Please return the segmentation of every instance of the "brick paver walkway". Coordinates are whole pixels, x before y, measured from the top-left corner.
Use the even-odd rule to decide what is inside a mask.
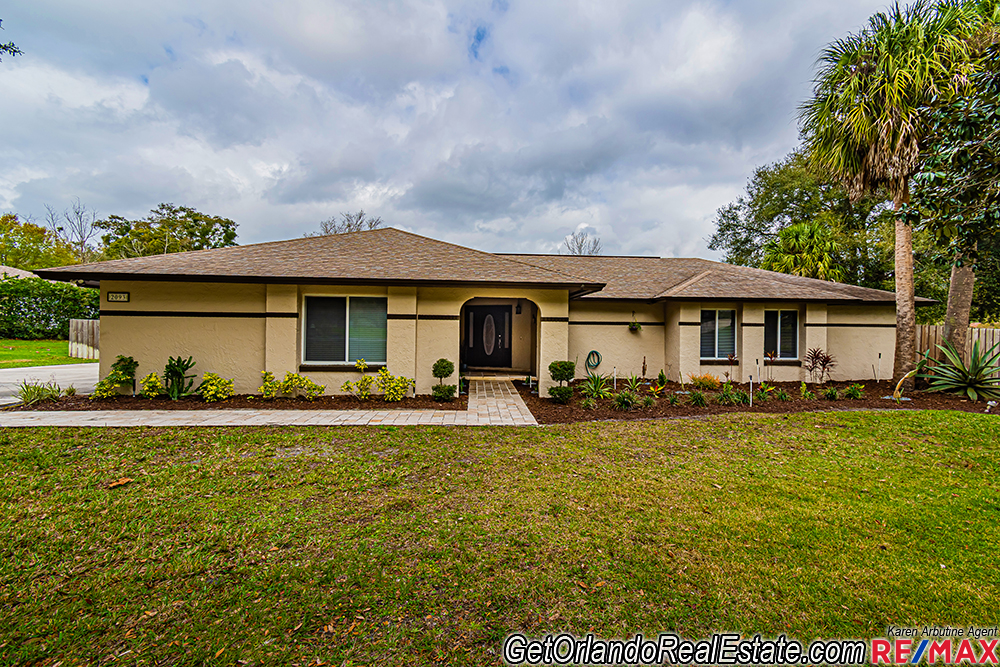
[[[161,410],[133,411],[125,410],[0,412],[0,427],[62,426],[67,427],[108,426],[230,426],[322,425],[536,425],[538,424],[509,380],[471,380],[468,411],[450,410],[270,410],[239,409],[235,410]]]

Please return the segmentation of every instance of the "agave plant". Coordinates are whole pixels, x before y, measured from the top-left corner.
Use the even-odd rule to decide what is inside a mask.
[[[628,377],[625,383],[626,389],[630,392],[637,395],[642,393],[642,379],[633,374]]]
[[[607,378],[601,375],[589,372],[587,377],[579,386],[580,392],[582,396],[596,400],[610,398],[612,393],[608,386]]]
[[[974,402],[981,398],[1000,398],[1000,379],[997,375],[1000,371],[1000,345],[995,346],[984,352],[980,348],[980,344],[977,340],[973,346],[968,366],[949,342],[937,346],[945,356],[947,360],[936,365],[918,376],[929,381],[929,391],[942,391],[952,393],[964,394]]]

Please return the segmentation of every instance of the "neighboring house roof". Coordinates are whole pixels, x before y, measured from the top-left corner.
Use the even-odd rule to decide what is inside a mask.
[[[671,258],[619,256],[535,255],[511,254],[506,256],[540,267],[586,276],[590,279],[606,283],[605,288],[599,292],[586,295],[584,299],[629,299],[652,300],[669,298],[687,300],[795,300],[800,301],[895,302],[895,293],[723,263],[697,258]],[[918,298],[919,303],[933,303],[933,300]]]
[[[894,303],[894,293],[692,258],[502,254],[494,254],[440,241],[392,228],[366,231],[118,260],[43,269],[34,272],[44,278],[62,280],[148,280],[351,284],[402,283],[486,285],[495,284],[568,288],[574,297],[592,299],[784,300]]]
[[[200,281],[243,282],[389,283],[510,284],[566,287],[579,293],[601,289],[602,284],[560,271],[527,264],[514,259],[432,239],[392,228],[272,242],[108,261],[46,269],[37,272],[44,277],[62,279],[196,280]]]
[[[0,277],[29,278],[38,277],[30,271],[17,268],[0,265]]]

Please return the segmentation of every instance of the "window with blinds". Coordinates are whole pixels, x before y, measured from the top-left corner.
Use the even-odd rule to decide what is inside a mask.
[[[360,358],[369,363],[386,363],[387,311],[387,300],[383,298],[353,297],[349,299],[349,328],[348,332],[349,350],[348,361],[353,363]]]
[[[736,353],[736,310],[701,310],[701,358],[709,359],[724,358]]]
[[[341,297],[307,296],[305,300],[304,349],[304,361],[308,363],[353,363],[360,358],[370,363],[386,363],[387,299],[368,297]]]
[[[764,311],[764,353],[776,353],[779,358],[798,359],[798,310],[783,310],[781,311]]]

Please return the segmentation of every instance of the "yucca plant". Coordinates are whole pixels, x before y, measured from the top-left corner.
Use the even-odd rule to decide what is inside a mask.
[[[642,379],[633,374],[628,377],[625,383],[625,386],[628,391],[634,394],[638,395],[642,393]]]
[[[937,346],[945,356],[947,360],[936,365],[918,376],[929,381],[929,391],[938,391],[965,395],[974,402],[982,398],[1000,398],[1000,377],[996,377],[1000,370],[1000,345],[995,346],[984,352],[980,349],[980,342],[976,341],[971,352],[969,364],[965,364],[961,356],[949,342]]]
[[[612,393],[608,386],[607,377],[593,373],[588,373],[587,377],[579,386],[581,395],[585,397],[597,400],[610,398]]]

